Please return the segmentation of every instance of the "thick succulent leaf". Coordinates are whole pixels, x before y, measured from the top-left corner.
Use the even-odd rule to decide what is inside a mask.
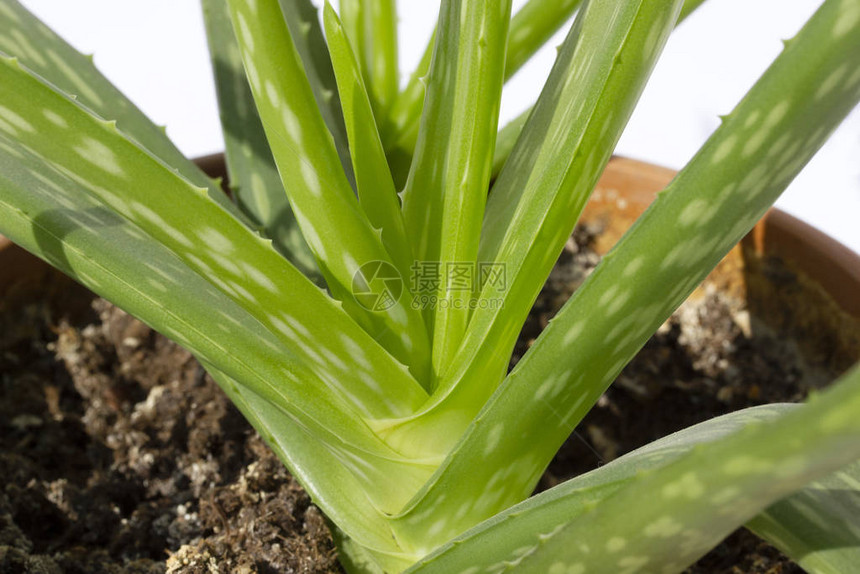
[[[0,131],[3,141],[2,232],[161,330],[283,410],[291,413],[337,449],[381,504],[393,509],[421,483],[409,465],[371,432],[363,419],[414,411],[427,395],[407,371],[343,312],[341,308],[262,240],[220,208],[205,193],[122,135],[111,122],[105,122],[20,67],[16,60],[0,60]],[[185,300],[200,296],[194,282],[203,279],[213,295],[190,306]],[[146,252],[160,250],[182,264],[161,261]],[[408,470],[395,480],[391,465],[404,466]],[[199,311],[186,317],[186,305]],[[70,252],[81,261],[68,263]],[[217,335],[219,346],[214,348],[210,339]],[[164,314],[179,323],[165,323]]]
[[[511,23],[508,43],[505,78],[509,79],[565,24],[578,7],[582,4],[582,0],[529,0],[514,16]],[[430,40],[416,69],[411,76],[404,90],[400,92],[392,108],[390,130],[384,139],[390,157],[399,159],[399,163],[403,162],[403,154],[410,155],[417,140],[418,125],[424,103],[424,79],[429,71],[435,37]],[[705,0],[686,0],[678,20],[679,23],[703,4]]]
[[[260,121],[244,71],[238,45],[234,34],[226,0],[203,0],[203,10],[210,53],[215,79],[225,144],[225,154],[231,188],[239,206],[251,217],[272,240],[275,247],[308,277],[317,277],[319,272],[312,253],[303,238],[293,215]]]
[[[76,185],[76,197],[91,197],[171,250],[186,264],[268,327],[287,347],[294,348],[297,364],[313,365],[342,393],[353,395],[355,409],[373,417],[391,410],[407,412],[421,402],[424,392],[402,367],[377,345],[332,301],[273,250],[270,243],[261,239],[224,212],[199,189],[125,137],[112,122],[106,122],[29,73],[14,60],[0,59],[0,133],[10,140],[4,148],[8,157],[27,156],[30,170],[49,181],[59,194],[65,185]],[[338,366],[340,356],[351,356],[354,344],[364,349],[366,361],[375,381],[358,383],[352,367]],[[8,205],[28,205],[25,185],[10,177],[3,196]],[[34,206],[27,217],[37,218]],[[241,252],[241,260],[230,256]],[[391,385],[383,391],[379,385]]]
[[[706,0],[686,0],[682,9],[681,13],[679,17],[679,22],[686,18],[700,7]]]
[[[391,171],[397,188],[401,189],[405,186],[418,136],[421,112],[423,108],[427,76],[429,72],[436,38],[436,30],[434,29],[427,48],[405,87],[398,95],[392,104],[385,122],[379,127]]]
[[[368,87],[373,110],[378,121],[385,121],[388,111],[399,91],[397,20],[396,0],[340,0],[340,7],[346,34],[351,43],[363,77]]]
[[[468,310],[475,283],[475,265],[497,131],[511,0],[490,0],[478,3],[461,0],[443,0],[428,88],[427,103],[422,119],[415,157],[403,196],[403,215],[417,262],[436,265],[441,278],[428,292],[440,302],[424,310],[432,338],[434,374],[440,373],[457,350],[468,319]],[[451,273],[465,265],[467,276],[462,280]]]
[[[361,10],[362,0],[338,0],[340,16],[341,21],[354,52],[357,56],[360,63],[360,67],[364,65],[363,51],[365,45],[362,38],[364,32],[363,25],[363,20]]]
[[[344,467],[338,454],[334,452],[315,434],[267,401],[210,365],[206,365],[207,370],[286,466],[328,518],[344,533],[349,532],[351,542],[357,545],[378,566],[389,572],[401,571],[416,560],[413,556],[405,553],[398,545],[387,518],[364,493],[362,483]]]
[[[510,24],[510,32],[507,43],[504,79],[510,78],[528,61],[547,40],[566,23],[582,0],[529,0],[515,15]],[[385,140],[386,148],[393,159],[411,156],[417,142],[419,122],[425,101],[424,79],[430,70],[432,55],[436,39],[434,33],[415,71],[410,78],[407,85],[394,102],[391,113],[391,124]]]
[[[246,388],[254,389],[285,417],[295,417],[303,427],[323,441],[365,488],[379,490],[371,493],[381,506],[392,498],[391,488],[402,489],[390,506],[394,508],[422,482],[429,471],[406,461],[401,462],[370,434],[364,424],[354,416],[351,406],[333,396],[319,377],[309,373],[289,350],[240,306],[143,232],[82,192],[73,178],[52,173],[35,157],[10,143],[4,135],[0,135],[0,165],[4,169],[0,182],[0,212],[3,218],[2,231],[52,264],[183,345],[232,373]],[[23,165],[31,174],[16,171],[16,165]]]
[[[589,508],[586,513],[540,542],[540,550],[525,558],[520,564],[524,571],[546,571],[560,563],[570,568],[581,564],[588,571],[610,564],[618,568],[617,572],[681,572],[731,532],[761,510],[813,480],[821,478],[860,458],[860,423],[860,378],[855,370],[847,383],[830,395],[772,423],[754,426],[713,444],[703,445],[676,462],[653,471],[640,473],[614,495]]]
[[[501,513],[445,546],[410,570],[422,574],[468,572],[501,572],[516,569],[529,572],[680,572],[733,530],[787,494],[784,504],[797,504],[816,483],[791,495],[815,479],[825,484],[839,474],[830,474],[860,457],[860,372],[855,369],[833,388],[804,406],[779,405],[741,411],[677,433],[598,469],[553,488]],[[807,507],[815,521],[818,508]],[[860,494],[855,483],[850,496]],[[490,487],[484,496],[492,496]]]
[[[532,304],[575,225],[576,220],[608,160],[677,15],[681,2],[654,2],[639,0],[632,2],[588,2],[580,12],[511,160],[507,163],[489,195],[478,261],[492,263],[502,276],[499,280],[486,282],[480,299],[495,304],[477,305],[458,352],[445,373],[430,405],[412,419],[392,424],[387,440],[404,448],[426,443],[430,435],[440,456],[447,452],[502,381],[515,340]],[[451,421],[451,412],[460,417]]]
[[[436,506],[438,496],[445,492],[445,505],[473,497],[469,484],[487,484],[495,467],[519,468],[504,485],[508,492],[499,496],[499,510],[529,495],[543,469],[576,425],[647,339],[759,219],[860,98],[860,2],[827,0],[685,169],[678,176],[606,257],[556,316],[508,376],[440,470],[429,494],[424,496],[415,510]],[[472,462],[477,452],[486,453],[481,467]]]
[[[342,302],[345,310],[399,360],[410,367],[416,376],[425,378],[429,367],[429,343],[421,314],[410,306],[409,297],[390,296],[380,305],[378,300],[363,304],[354,295],[365,291],[374,296],[373,269],[364,266],[392,266],[392,260],[362,209],[339,163],[333,142],[320,114],[299,56],[277,0],[229,0],[231,15],[242,51],[244,63],[256,104],[297,221],[316,258],[333,296]]]
[[[413,257],[407,238],[399,200],[378,132],[371,104],[359,66],[340,20],[328,1],[325,6],[324,21],[329,48],[338,83],[349,140],[353,151],[352,158],[360,204],[372,225],[380,230],[383,243],[397,265],[402,277],[409,277]]]
[[[860,460],[802,489],[791,496],[771,506],[747,523],[747,527],[795,560],[808,572],[819,574],[839,574],[850,572],[860,564]]]
[[[326,47],[326,43],[319,19],[318,9],[312,0],[279,0],[284,19],[290,31],[295,48],[301,59],[304,70],[323,119],[331,134],[342,166],[350,183],[354,184],[348,141],[335,81],[335,77]]]
[[[585,474],[569,480],[508,509],[496,515],[439,548],[414,568],[418,572],[458,572],[476,565],[482,573],[502,570],[499,564],[508,561],[512,567],[543,540],[547,534],[585,514],[588,510],[621,489],[640,473],[670,464],[689,452],[694,446],[723,438],[756,421],[769,421],[798,408],[798,405],[769,405],[736,412],[693,426],[663,438]],[[487,486],[488,493],[504,479],[499,479]]]
[[[250,223],[229,200],[216,182],[211,181],[195,164],[184,156],[167,137],[164,128],[156,126],[127,98],[108,81],[94,66],[92,58],[79,53],[22,6],[17,0],[4,0],[0,5],[0,52],[19,59],[21,63],[64,91],[75,95],[78,101],[101,116],[115,120],[120,129],[142,146],[172,167],[197,186],[204,187],[212,198],[236,217]]]
[[[513,150],[515,144],[524,127],[532,108],[530,108],[513,120],[512,120],[499,132],[493,166],[493,179],[495,180],[498,176]],[[678,18],[677,26],[688,16],[704,3],[704,0],[687,0],[684,5]],[[516,17],[512,27],[512,32],[516,27]],[[526,36],[526,32],[522,32],[522,36]]]
[[[528,309],[571,232],[590,193],[603,170],[674,24],[680,5],[664,3],[662,10],[651,9],[646,3],[632,2],[626,6],[590,3],[585,6],[570,37],[563,46],[549,80],[527,122],[523,136],[515,145],[509,165],[500,173],[488,202],[480,254],[481,260],[505,263],[512,291],[519,291],[520,273],[528,280],[522,291],[531,295],[523,303]],[[480,311],[476,316],[476,326],[482,323]]]
[[[511,23],[511,32],[508,43],[508,60],[506,64],[505,79],[512,77],[560,28],[583,2],[582,0],[529,0],[515,15]]]

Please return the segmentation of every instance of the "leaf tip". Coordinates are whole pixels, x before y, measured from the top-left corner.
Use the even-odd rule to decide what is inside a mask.
[[[334,9],[329,0],[324,0],[322,8],[323,14],[325,19],[331,19],[335,17],[336,13]]]

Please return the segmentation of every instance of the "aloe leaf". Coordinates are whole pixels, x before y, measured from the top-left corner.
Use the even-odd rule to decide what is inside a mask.
[[[386,118],[388,109],[399,92],[399,72],[397,26],[397,13],[395,0],[364,0],[363,10],[365,33],[363,38],[366,46],[364,55],[366,74],[371,87],[372,99],[377,117]]]
[[[4,180],[0,193],[4,213],[2,232],[150,323],[284,411],[328,442],[366,487],[375,502],[391,512],[422,483],[431,469],[405,460],[376,437],[367,426],[368,419],[413,411],[426,399],[426,393],[408,372],[343,312],[342,308],[287,262],[273,248],[217,206],[205,193],[120,134],[112,122],[105,122],[30,74],[11,59],[0,62],[0,129],[3,139]],[[198,314],[186,319],[184,306],[170,298],[173,292],[185,299],[200,297],[194,283],[186,287],[186,275],[204,277],[211,295],[196,303]],[[149,252],[160,244],[179,262],[156,267]],[[165,299],[147,299],[138,287],[118,278],[134,276]],[[121,232],[142,236],[141,245],[122,240]],[[110,216],[106,221],[85,217],[88,212]],[[67,263],[67,252],[74,251],[79,266]],[[162,323],[164,311],[181,325]],[[81,243],[73,242],[75,227],[80,227]],[[211,332],[219,335],[219,346],[212,348]],[[239,309],[241,322],[229,309]]]
[[[357,427],[350,423],[349,409],[335,403],[311,389],[286,399],[299,382],[294,373],[302,368],[297,358],[230,297],[197,273],[172,252],[89,193],[82,182],[58,165],[44,163],[44,158],[11,140],[4,129],[0,136],[0,210],[4,234],[99,294],[110,299],[129,312],[141,317],[154,328],[239,378],[273,403],[301,412],[305,398],[312,407],[319,398],[329,404],[315,408],[319,417],[327,411],[339,411],[345,416],[344,431],[353,433]],[[4,122],[10,116],[4,111]]]
[[[355,405],[364,404],[368,414],[375,409],[411,411],[426,395],[402,367],[368,337],[336,304],[272,249],[270,242],[261,239],[228,215],[199,189],[126,138],[111,122],[106,122],[30,74],[15,61],[3,58],[0,67],[0,132],[14,139],[9,154],[29,152],[45,163],[43,178],[57,178],[53,186],[59,190],[70,181],[82,188],[78,195],[90,195],[176,253],[180,259],[253,315],[307,363],[326,375],[332,385],[355,385]],[[337,357],[350,355],[353,344],[365,349],[367,367],[378,381],[358,383],[354,367],[339,364]],[[23,193],[19,187],[13,186],[8,193]],[[241,260],[230,256],[242,252]],[[39,171],[37,160],[31,168]]]
[[[686,0],[682,9],[681,13],[679,17],[679,22],[685,19],[699,8],[706,0]]]
[[[103,117],[114,119],[122,130],[146,149],[177,170],[194,184],[206,188],[211,198],[242,221],[251,224],[221,190],[217,182],[211,180],[176,148],[166,135],[164,128],[155,125],[127,98],[108,81],[94,66],[92,57],[82,55],[41,22],[16,0],[5,0],[0,6],[0,52],[19,59],[23,64],[67,93],[74,94],[79,102]]]
[[[505,81],[515,74],[557,30],[567,22],[582,0],[530,0],[516,13],[511,22],[506,52],[507,56],[504,75]],[[411,75],[407,85],[394,102],[391,114],[391,126],[389,136],[385,141],[389,154],[393,156],[404,155],[411,157],[417,141],[419,122],[424,104],[425,89],[422,82],[429,72],[435,39],[435,32],[429,43],[415,72]]]
[[[508,159],[521,132],[524,127],[532,108],[529,108],[510,122],[499,132],[493,166],[493,179],[497,178],[505,163]],[[684,4],[677,22],[676,27],[704,3],[705,0],[687,0]]]
[[[248,312],[137,227],[130,225],[106,206],[82,193],[73,179],[48,172],[41,160],[10,144],[4,134],[0,138],[0,163],[4,174],[0,180],[0,210],[3,233],[85,285],[143,319],[154,328],[227,371],[262,396],[285,417],[294,416],[304,428],[331,442],[330,448],[354,476],[358,476],[378,504],[396,508],[422,482],[429,470],[398,458],[372,435],[353,411],[353,406],[331,394],[324,380],[306,369],[298,358]],[[16,173],[14,164],[23,164],[37,175],[29,179],[26,173]]]
[[[581,0],[529,0],[514,16],[511,23],[511,32],[508,43],[508,59],[506,63],[505,79],[512,77],[569,19],[574,12],[584,2]]]
[[[360,204],[372,225],[381,231],[383,243],[397,265],[402,277],[409,277],[413,257],[407,238],[398,197],[378,132],[374,115],[361,72],[343,27],[328,1],[325,6],[324,21],[328,43],[338,83],[349,140],[353,151],[352,158]]]
[[[432,338],[434,373],[440,373],[458,347],[468,319],[468,306],[474,287],[479,238],[496,137],[503,76],[505,47],[511,4],[510,0],[494,0],[476,3],[459,0],[443,0],[426,105],[423,115],[415,157],[403,196],[403,213],[415,257],[418,262],[436,265],[441,279],[427,291],[441,302],[425,310]],[[467,274],[462,281],[451,272],[457,272],[461,265]]]
[[[246,79],[238,46],[231,23],[226,0],[203,0],[203,10],[209,47],[215,78],[225,145],[225,154],[231,188],[240,207],[258,224],[273,241],[274,246],[307,276],[316,278],[319,274],[313,255],[303,238],[293,215],[273,158]]]
[[[543,468],[576,425],[647,339],[760,218],[860,98],[860,4],[827,0],[704,146],[573,295],[500,386],[443,467],[415,511],[434,505],[442,492],[451,501],[469,497],[466,479],[485,485],[492,468],[523,463],[524,468]],[[527,497],[540,473],[521,471],[506,483],[507,495],[499,498],[502,505]],[[490,443],[499,447],[488,451],[480,468],[472,464],[474,452],[483,452]]]
[[[580,563],[589,571],[607,563],[617,566],[619,572],[650,572],[654,567],[668,573],[679,572],[703,555],[724,537],[764,508],[813,480],[824,477],[856,459],[860,454],[858,417],[860,410],[857,372],[831,395],[773,423],[752,427],[711,445],[703,445],[676,462],[653,471],[641,473],[620,491],[588,510],[588,514],[569,524],[541,544],[541,551],[530,556],[521,563],[524,570],[540,571],[559,562],[572,566]],[[600,549],[600,555],[583,553],[582,547]]]
[[[771,421],[800,407],[785,404],[760,406],[735,412],[695,425],[651,443],[592,471],[571,479],[510,508],[485,521],[437,549],[414,567],[415,571],[425,573],[441,571],[454,572],[465,566],[464,560],[491,571],[490,566],[506,561],[510,562],[512,567],[531,550],[552,531],[567,523],[573,522],[586,513],[590,507],[598,504],[621,489],[640,473],[667,465],[687,454],[697,445],[722,439],[756,421]]]
[[[568,20],[578,7],[582,4],[582,0],[529,0],[513,17],[510,28],[505,75],[506,80],[512,77]],[[391,113],[391,123],[384,135],[384,140],[396,182],[402,181],[398,176],[409,164],[417,139],[419,120],[424,103],[424,80],[430,68],[434,39],[432,39],[404,89],[394,102]],[[506,136],[512,137],[510,149],[497,151],[494,163],[494,177],[498,174],[516,139],[512,132]],[[679,24],[706,0],[686,0],[678,19]],[[518,120],[512,120],[512,128]]]
[[[390,107],[387,119],[379,128],[396,187],[401,190],[405,186],[418,136],[421,113],[423,108],[427,77],[429,73],[436,37],[436,30],[434,29],[427,48],[405,87],[397,96]]]
[[[860,370],[854,370],[828,391],[799,407],[781,405],[741,411],[672,435],[603,467],[553,488],[501,513],[433,553],[409,571],[418,573],[459,572],[471,567],[487,572],[501,572],[516,568],[529,572],[680,572],[728,534],[774,502],[815,480],[825,482],[833,480],[831,473],[860,458]],[[786,504],[795,504],[804,496],[801,492],[786,499]],[[493,487],[486,488],[481,498],[493,496]],[[855,484],[852,496],[858,495]]]
[[[354,52],[357,56],[362,67],[365,61],[363,56],[364,48],[363,35],[364,31],[362,11],[362,0],[338,0],[340,17],[341,21]],[[363,67],[361,72],[364,73]]]
[[[290,33],[277,0],[259,0],[251,4],[240,0],[229,0],[232,18],[242,51],[244,63],[258,110],[296,218],[334,297],[342,302],[345,310],[401,362],[409,366],[417,377],[424,379],[429,368],[429,343],[421,314],[410,307],[409,297],[398,297],[386,283],[383,294],[391,295],[383,301],[376,299],[368,303],[355,297],[355,293],[374,295],[374,281],[379,267],[392,268],[392,260],[362,209],[339,163],[334,145],[321,116]]]
[[[309,82],[323,119],[331,134],[342,166],[350,183],[354,183],[347,136],[331,62],[328,57],[325,40],[319,20],[318,9],[311,0],[279,0],[284,19],[289,29],[297,52],[302,61],[306,77]]]
[[[514,342],[531,306],[576,223],[579,214],[607,162],[665,40],[673,26],[681,2],[651,2],[640,0],[620,3],[589,2],[581,10],[511,160],[496,181],[488,199],[478,261],[491,262],[502,277],[485,283],[480,300],[491,304],[479,305],[473,313],[459,351],[442,377],[432,403],[419,414],[405,421],[393,421],[390,429],[379,429],[391,444],[423,444],[427,432],[441,455],[448,451],[503,378]],[[457,421],[449,420],[451,411],[459,414]]]
[[[819,574],[839,574],[852,571],[860,562],[860,460],[825,478],[809,485],[787,498],[774,504],[746,524],[748,528],[778,548],[801,565],[806,571]]]
[[[397,22],[396,0],[340,0],[340,7],[344,28],[351,43],[362,74],[368,88],[373,111],[377,119],[381,121],[387,117],[388,109],[397,96],[399,91]]]

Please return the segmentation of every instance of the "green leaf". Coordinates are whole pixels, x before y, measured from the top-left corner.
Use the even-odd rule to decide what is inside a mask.
[[[319,274],[313,255],[303,238],[293,215],[272,155],[245,76],[238,44],[235,37],[226,0],[202,0],[209,47],[215,78],[225,143],[225,152],[230,184],[239,205],[265,232],[273,241],[275,247],[307,276],[316,278]]]
[[[351,42],[364,80],[369,87],[370,98],[377,120],[383,121],[387,118],[388,110],[399,92],[397,20],[396,0],[341,0],[340,6],[347,37]]]
[[[457,350],[467,323],[486,196],[496,135],[503,77],[505,48],[511,4],[510,0],[491,0],[476,3],[459,0],[443,0],[439,27],[429,81],[426,107],[423,115],[415,157],[403,196],[403,215],[417,262],[440,266],[442,279],[430,294],[436,296],[441,303],[424,311],[432,337],[434,374],[440,374]],[[457,285],[449,271],[462,264],[473,274],[464,287]]]
[[[582,0],[529,0],[514,16],[511,23],[511,32],[508,43],[508,59],[506,64],[505,79],[511,78],[570,18],[583,2]]]
[[[414,411],[426,398],[426,393],[401,365],[379,346],[330,299],[261,239],[220,208],[205,193],[128,140],[117,129],[38,80],[12,60],[1,59],[0,74],[0,231],[167,335],[248,388],[323,441],[338,460],[355,476],[372,502],[387,513],[399,509],[432,472],[432,466],[407,460],[383,443],[367,425],[370,419]]]
[[[828,475],[860,458],[860,370],[854,370],[828,391],[802,407],[771,406],[734,413],[677,433],[587,474],[567,482],[503,512],[435,552],[409,571],[423,574],[463,572],[474,566],[485,572],[502,572],[515,568],[528,572],[680,572],[709,550],[725,536],[774,502],[815,480],[831,481]],[[802,492],[785,500],[792,505],[803,499]],[[493,487],[486,488],[482,497],[493,497]],[[860,494],[855,483],[851,496]]]
[[[295,363],[283,376],[318,379],[364,416],[386,416],[386,412],[414,410],[427,395],[402,366],[365,334],[335,303],[272,249],[271,243],[258,237],[215,204],[204,192],[119,133],[113,122],[106,122],[29,73],[14,60],[0,59],[0,132],[6,140],[3,146],[6,184],[0,197],[25,222],[36,222],[43,211],[50,210],[49,194],[57,194],[61,215],[83,227],[88,218],[75,218],[74,209],[84,210],[95,202],[101,211],[144,231],[147,240],[160,243],[191,269],[263,325],[290,351],[284,358]],[[9,237],[43,255],[33,231],[23,227]],[[356,355],[355,347],[362,349],[363,375],[337,358]],[[102,253],[98,245],[91,242],[82,244],[93,259]],[[88,238],[110,230],[93,219],[97,231],[81,230]],[[171,295],[170,283],[159,286],[153,276],[152,289]],[[207,322],[215,332],[227,327],[214,317]],[[159,273],[143,264],[133,276]],[[124,259],[139,252],[132,246],[126,248]],[[51,248],[62,251],[62,240]],[[250,336],[244,344],[253,349]],[[116,251],[106,251],[105,259]],[[230,256],[241,252],[241,259]],[[220,362],[207,357],[216,366]]]
[[[78,101],[104,118],[112,118],[123,131],[142,146],[178,171],[195,185],[207,188],[210,197],[240,220],[250,223],[221,190],[217,182],[213,182],[191,161],[186,158],[167,137],[164,128],[156,126],[127,98],[108,81],[94,66],[92,58],[79,53],[29,12],[16,0],[4,0],[0,6],[0,53],[15,57],[27,67],[67,93],[74,94]]]
[[[512,120],[499,132],[493,166],[493,179],[497,178],[505,163],[509,157],[520,134],[533,108],[529,108],[516,118]],[[677,27],[683,21],[702,4],[705,0],[687,0],[684,5],[678,18]],[[532,4],[528,4],[521,12],[523,12]],[[516,26],[516,18],[512,28],[512,31]],[[527,35],[523,31],[522,35]]]
[[[495,467],[523,465],[506,483],[507,493],[489,513],[528,496],[538,479],[541,470],[615,377],[656,329],[749,230],[860,99],[860,4],[827,0],[691,162],[684,169],[579,288],[503,382],[436,477],[432,491],[415,508],[431,507],[443,491],[447,497],[445,504],[470,496],[469,482],[485,485]],[[478,469],[471,462],[476,452],[483,452],[488,444],[495,444]]]
[[[388,160],[397,188],[402,189],[407,179],[418,135],[421,113],[423,109],[427,77],[429,73],[436,37],[435,28],[427,47],[415,70],[410,77],[405,88],[396,97],[389,111],[387,119],[379,128]]]
[[[771,506],[747,523],[747,527],[796,561],[808,572],[820,574],[839,574],[852,571],[860,562],[860,460],[829,476],[808,485],[791,496]]]
[[[244,63],[258,110],[296,218],[334,297],[343,303],[344,309],[401,362],[409,366],[415,376],[425,380],[429,367],[429,343],[421,314],[410,306],[409,297],[389,297],[382,306],[378,302],[365,306],[354,297],[356,290],[373,292],[374,284],[364,284],[377,276],[372,270],[380,266],[393,265],[392,260],[362,209],[339,163],[334,145],[321,116],[279,4],[276,0],[261,0],[251,3],[240,0],[229,0],[232,18],[242,51]]]
[[[295,48],[299,55],[307,78],[324,121],[332,136],[343,168],[350,183],[354,184],[348,141],[341,106],[337,92],[335,78],[322,29],[319,20],[318,9],[311,0],[279,0],[284,19],[290,31]]]
[[[511,23],[508,43],[505,79],[511,78],[569,19],[578,7],[582,4],[582,0],[529,0],[514,16]],[[435,37],[432,37],[416,69],[411,76],[406,86],[394,103],[391,115],[392,125],[384,140],[390,155],[398,158],[405,154],[410,155],[416,144],[418,124],[424,102],[424,87],[422,81],[429,71]],[[678,20],[678,24],[696,10],[706,0],[686,0]]]
[[[506,53],[507,55],[504,76],[505,80],[513,76],[537,51],[548,39],[566,23],[582,0],[529,0],[516,14],[511,21]],[[419,122],[424,104],[425,94],[423,80],[429,72],[436,36],[435,32],[409,82],[394,102],[391,114],[391,126],[384,139],[389,155],[402,164],[402,157],[411,157],[417,141]]]
[[[699,8],[706,0],[686,0],[682,9],[681,13],[679,17],[679,22],[685,19]]]
[[[402,277],[409,277],[413,257],[407,238],[399,200],[385,156],[371,105],[358,64],[342,25],[330,4],[326,2],[324,16],[328,44],[335,70],[351,147],[354,151],[352,158],[360,204],[372,225],[381,231],[382,241],[395,262]]]
[[[478,261],[491,262],[502,272],[505,283],[487,282],[476,307],[458,353],[444,374],[430,405],[406,421],[393,421],[389,429],[379,429],[390,443],[404,449],[426,442],[430,435],[440,457],[448,451],[503,379],[515,340],[531,306],[576,223],[579,214],[604,167],[673,24],[681,2],[657,3],[642,0],[620,3],[589,2],[580,13],[511,159],[496,181],[488,200]]]
[[[362,4],[362,0],[338,0],[341,21],[352,47],[353,51],[358,57],[360,66],[362,66],[362,73],[364,73],[364,49],[365,45],[363,40],[364,28],[363,16],[361,10]]]
[[[687,454],[697,445],[721,439],[756,421],[771,421],[788,412],[797,409],[799,405],[768,405],[731,413],[685,429],[642,447],[592,471],[569,480],[508,509],[485,521],[437,549],[413,568],[422,573],[441,572],[454,572],[473,566],[488,568],[507,560],[513,567],[522,558],[535,551],[547,534],[587,513],[589,509],[620,490],[640,473],[667,465]],[[488,490],[497,484],[497,480]]]

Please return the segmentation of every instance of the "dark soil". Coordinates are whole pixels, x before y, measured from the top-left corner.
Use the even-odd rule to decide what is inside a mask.
[[[340,572],[327,525],[318,509],[188,352],[101,299],[94,300],[90,312],[70,316],[55,306],[37,299],[0,310],[0,477],[0,573],[208,573],[309,573]]]
[[[106,303],[63,281],[51,279],[44,293],[0,301],[0,561],[0,573],[307,573],[340,572],[331,538],[321,513],[188,352]],[[739,303],[711,289],[702,298],[688,303],[661,328],[569,440],[541,482],[543,489],[678,429],[736,409],[768,402],[801,400],[823,377],[808,375],[792,345],[759,331]],[[535,306],[516,351],[518,357],[599,259],[588,247],[593,234],[579,228]],[[750,534],[741,530],[688,571],[695,573],[790,573],[802,570]]]

